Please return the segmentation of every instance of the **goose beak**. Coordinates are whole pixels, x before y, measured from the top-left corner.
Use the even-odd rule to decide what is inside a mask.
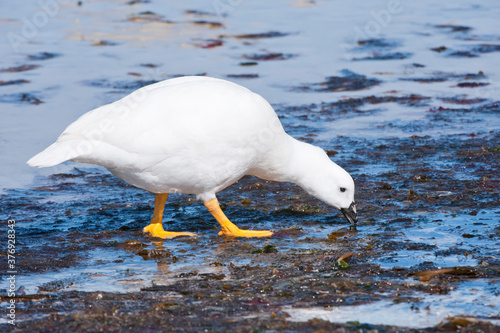
[[[355,202],[352,202],[348,208],[342,208],[340,209],[343,214],[347,220],[348,222],[353,223],[355,224],[358,220]]]

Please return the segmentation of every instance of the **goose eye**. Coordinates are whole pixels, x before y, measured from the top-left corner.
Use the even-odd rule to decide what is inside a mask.
[[[346,188],[344,187],[340,187],[340,191],[343,192],[347,191],[346,190]]]

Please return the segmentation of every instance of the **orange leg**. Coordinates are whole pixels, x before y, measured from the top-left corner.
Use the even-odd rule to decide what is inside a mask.
[[[183,232],[168,232],[163,229],[162,221],[164,208],[165,203],[168,198],[168,194],[155,194],[155,205],[154,210],[153,217],[150,224],[143,229],[143,233],[148,233],[152,236],[166,239],[167,238],[173,238],[179,236],[196,236],[195,234]]]
[[[219,235],[229,236],[234,237],[268,237],[272,235],[272,231],[241,230],[228,219],[222,211],[219,205],[217,198],[211,200],[204,203],[208,210],[215,218],[220,224],[222,229],[219,233]]]

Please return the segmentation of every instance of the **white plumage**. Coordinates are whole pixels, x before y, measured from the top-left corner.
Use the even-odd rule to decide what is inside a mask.
[[[344,212],[345,217],[352,222],[356,221],[354,201],[354,183],[349,174],[330,160],[322,149],[296,140],[285,133],[277,116],[270,104],[260,96],[243,87],[225,80],[205,77],[183,77],[163,81],[142,88],[116,102],[95,109],[85,114],[69,126],[52,145],[28,161],[29,165],[39,167],[52,166],[68,160],[102,165],[116,176],[133,185],[157,194],[179,193],[194,194],[206,204],[216,199],[216,193],[235,182],[245,175],[251,175],[270,180],[296,183],[309,193]],[[215,216],[214,209],[207,206]]]

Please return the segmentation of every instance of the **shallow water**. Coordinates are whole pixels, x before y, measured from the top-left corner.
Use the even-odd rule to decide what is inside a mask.
[[[498,293],[498,285],[485,280],[477,280],[473,282],[464,283],[445,296],[437,295],[414,295],[416,299],[400,302],[388,301],[384,300],[357,306],[336,307],[329,309],[292,309],[286,310],[292,315],[291,320],[298,321],[306,321],[313,318],[318,318],[334,322],[356,322],[378,325],[390,325],[414,328],[422,328],[436,326],[446,318],[467,314],[496,324],[500,324],[496,307],[500,300]]]
[[[18,294],[47,294],[64,299],[71,291],[137,293],[156,286],[177,286],[184,281],[214,279],[227,285],[236,281],[236,268],[294,269],[319,279],[335,278],[339,267],[326,270],[314,261],[353,252],[349,270],[342,271],[346,280],[365,278],[404,285],[413,273],[454,267],[453,273],[438,274],[431,282],[412,280],[404,295],[420,299],[416,304],[395,302],[387,287],[377,287],[380,294],[345,297],[346,306],[331,299],[321,301],[298,294],[290,301],[277,302],[273,311],[288,311],[292,323],[320,317],[326,321],[419,327],[435,326],[447,316],[468,315],[498,323],[498,314],[499,220],[499,114],[498,97],[500,77],[498,20],[500,7],[495,1],[414,2],[402,1],[391,12],[387,1],[332,2],[328,1],[205,1],[135,2],[94,0],[81,2],[56,1],[1,3],[0,10],[0,86],[0,188],[2,220],[15,219],[19,252]],[[53,142],[68,124],[87,111],[120,98],[145,84],[182,75],[206,75],[230,79],[266,97],[273,105],[289,134],[322,147],[356,178],[359,221],[357,228],[347,226],[340,215],[294,186],[246,178],[219,194],[219,201],[226,205],[225,211],[235,224],[248,228],[278,230],[278,236],[267,240],[222,240],[217,235],[219,229],[203,205],[184,195],[171,195],[163,218],[171,230],[197,232],[198,238],[157,242],[140,232],[152,216],[153,195],[124,184],[99,167],[70,163],[46,169],[30,169],[24,162]],[[23,320],[41,318],[43,311],[27,301],[18,317]],[[453,286],[442,296],[428,291],[432,283]],[[5,259],[1,259],[2,289],[8,289]],[[408,316],[408,322],[391,322],[393,312]],[[277,252],[256,254],[267,246],[275,246]],[[245,316],[258,316],[263,311],[250,311]],[[66,308],[57,313],[66,314],[77,310]],[[437,312],[420,311],[429,305]],[[306,306],[295,310],[289,303]]]

